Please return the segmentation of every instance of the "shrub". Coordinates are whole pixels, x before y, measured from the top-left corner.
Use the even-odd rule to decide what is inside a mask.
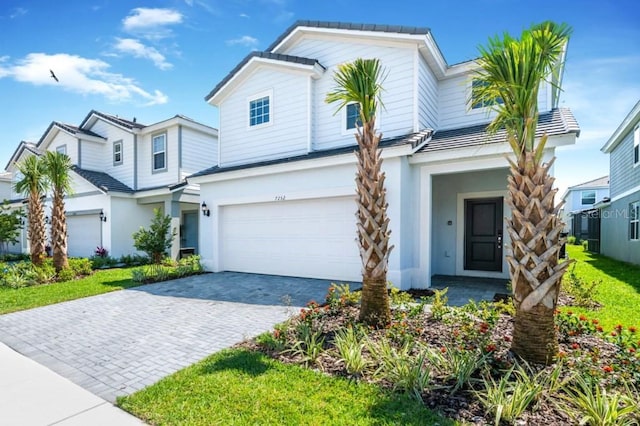
[[[582,246],[584,251],[587,251],[588,249],[588,242],[587,240],[583,240],[581,243]]]
[[[363,341],[364,333],[360,328],[349,327],[338,331],[334,337],[333,343],[346,369],[347,373],[354,375],[359,374],[366,368],[368,363],[363,355],[363,351],[364,345]]]
[[[202,272],[203,268],[200,262],[200,256],[191,256],[182,259],[177,263],[172,261],[164,262],[166,264],[154,264],[141,266],[132,270],[132,278],[133,282],[146,283],[156,282],[198,274]]]
[[[90,275],[92,272],[92,263],[89,259],[85,258],[71,258],[67,261],[69,262],[69,267],[73,272],[75,277]]]
[[[98,257],[105,258],[108,256],[108,250],[105,248],[101,246],[98,246],[95,250],[94,255]]]
[[[60,270],[57,275],[57,281],[62,282],[71,281],[77,276],[72,268],[66,268],[61,270]]]
[[[569,274],[564,276],[563,283],[564,290],[575,298],[575,305],[583,307],[592,307],[594,304],[594,296],[597,292],[597,287],[601,284],[602,280],[595,280],[588,283],[574,273],[576,264],[574,263]]]
[[[345,306],[352,306],[357,305],[360,301],[361,295],[361,291],[351,291],[348,283],[338,284],[332,283],[328,290],[328,294],[326,296],[326,303],[333,309]]]
[[[109,256],[102,257],[102,256],[95,255],[88,259],[90,261],[92,269],[102,269],[114,266],[117,263],[116,260]]]
[[[575,236],[571,235],[567,237],[567,244],[574,245],[578,244],[578,240],[579,241]]]
[[[148,230],[142,227],[132,235],[134,242],[134,247],[138,250],[146,253],[153,262],[157,264],[161,263],[167,251],[171,246],[177,232],[174,228],[173,232],[170,230],[171,220],[171,215],[163,215],[159,208],[154,209],[154,217]]]

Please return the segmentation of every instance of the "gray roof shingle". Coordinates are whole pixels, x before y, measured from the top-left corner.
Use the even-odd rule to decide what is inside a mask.
[[[225,85],[252,59],[257,57],[261,58],[293,63],[313,66],[313,65],[317,64],[324,68],[316,59],[307,58],[289,55],[277,54],[269,52],[254,51],[249,54],[228,74],[215,86],[205,98],[207,102]]]
[[[72,166],[72,170],[98,188],[106,192],[114,192],[133,193],[134,190],[106,173],[82,169],[76,166]]]
[[[131,120],[124,119],[113,115],[100,112],[95,110],[91,110],[87,115],[82,122],[78,127],[83,128],[86,123],[93,114],[120,126],[124,127],[128,129],[141,129],[147,126],[137,122],[135,119]]]
[[[506,142],[506,133],[503,129],[491,135],[486,132],[486,124],[467,127],[438,131],[435,132],[430,142],[418,152],[428,152],[451,149],[462,148],[492,143],[501,143]],[[572,133],[579,135],[580,130],[576,120],[570,110],[566,108],[559,108],[539,115],[536,137],[540,137],[545,133],[549,136],[554,136]]]
[[[37,143],[39,147],[44,140],[46,136],[50,131],[53,127],[57,127],[71,134],[76,135],[84,135],[101,138],[102,139],[106,139],[100,135],[89,130],[85,130],[75,126],[68,124],[54,121],[50,123],[50,124]]]

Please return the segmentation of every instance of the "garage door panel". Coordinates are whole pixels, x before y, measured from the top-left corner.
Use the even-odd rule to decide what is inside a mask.
[[[68,255],[72,257],[88,257],[94,254],[96,248],[101,245],[101,223],[96,215],[80,215],[74,216],[67,216],[67,228],[68,250]]]
[[[342,280],[360,280],[360,262],[355,237],[355,204],[352,197],[336,197],[326,199],[302,200],[227,206],[223,208],[221,224],[221,253],[222,269],[233,271],[309,277]]]

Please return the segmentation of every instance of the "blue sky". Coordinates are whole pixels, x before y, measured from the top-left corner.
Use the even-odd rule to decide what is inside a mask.
[[[305,19],[405,25],[429,27],[449,64],[476,58],[478,45],[485,44],[489,37],[506,32],[517,34],[533,23],[548,19],[570,23],[574,31],[569,47],[561,104],[572,109],[582,129],[577,145],[558,150],[555,172],[559,189],[608,174],[608,158],[598,150],[640,97],[640,3],[636,0],[525,1],[505,0],[433,1],[326,0],[322,1],[267,0],[171,0],[141,1],[87,0],[79,1],[3,0],[0,4],[0,95],[2,140],[0,144],[0,166],[4,166],[21,140],[37,141],[52,120],[78,125],[90,110],[94,109],[151,124],[180,113],[217,128],[217,111],[202,99],[251,49],[263,50],[295,20]],[[55,83],[48,70],[53,69],[60,81]]]

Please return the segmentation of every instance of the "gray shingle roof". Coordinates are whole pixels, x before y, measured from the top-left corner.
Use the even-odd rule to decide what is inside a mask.
[[[316,64],[320,65],[324,70],[324,67],[315,59],[301,57],[289,55],[277,54],[269,52],[254,51],[249,54],[228,74],[223,78],[205,98],[207,102],[225,85],[253,58],[261,58],[287,62],[312,66]]]
[[[74,135],[85,135],[104,139],[104,137],[100,135],[89,130],[85,130],[75,126],[69,124],[53,121],[48,127],[41,137],[37,144],[38,147],[44,140],[46,136],[54,126]]]
[[[193,177],[209,175],[272,165],[288,163],[352,153],[359,149],[355,144],[348,146],[326,150],[316,151],[301,155],[247,164],[225,167],[215,166],[198,172],[188,177]],[[397,137],[380,140],[380,148],[386,148],[409,144],[414,147],[418,146],[421,143],[432,133],[432,130],[428,129],[423,131]]]
[[[494,134],[490,135],[486,133],[487,124],[479,125],[448,130],[436,131],[433,136],[430,142],[418,152],[427,152],[468,147],[492,143],[499,143],[506,142],[506,133],[503,129]],[[538,137],[542,136],[545,132],[549,136],[554,136],[572,133],[579,135],[580,130],[576,120],[570,110],[566,108],[560,108],[539,115],[538,125],[536,135]]]
[[[124,119],[113,115],[100,112],[95,110],[91,110],[87,115],[78,128],[83,128],[86,123],[92,115],[96,115],[104,119],[120,126],[124,127],[128,129],[140,129],[146,127],[144,124],[138,123],[135,119],[131,120]]]
[[[98,188],[106,192],[114,192],[133,193],[134,190],[106,173],[82,169],[73,165],[72,170]]]
[[[344,22],[317,21],[307,20],[298,20],[293,24],[268,47],[266,51],[270,52],[287,37],[293,31],[298,27],[308,27],[317,28],[336,29],[366,31],[373,31],[391,33],[425,35],[431,32],[428,27],[403,26],[395,25],[367,24]]]
[[[609,188],[609,176],[607,175],[593,180],[572,186],[567,189],[571,190],[573,189],[594,188],[598,188],[600,187],[605,188]]]

